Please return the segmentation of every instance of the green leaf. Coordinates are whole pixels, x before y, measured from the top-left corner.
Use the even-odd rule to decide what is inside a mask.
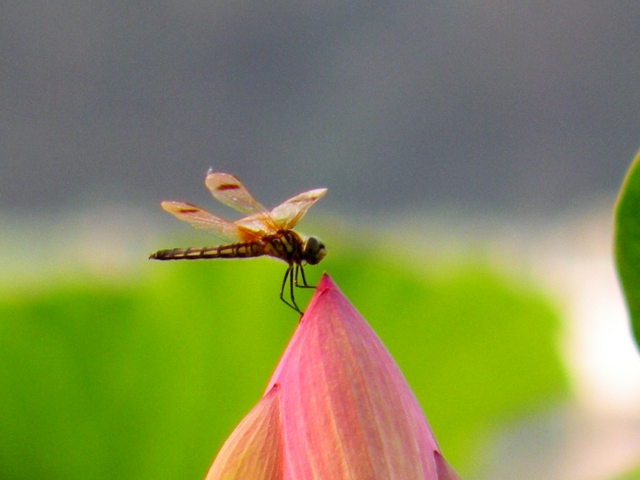
[[[614,243],[615,259],[619,277],[622,285],[632,323],[633,330],[637,344],[640,344],[640,152],[634,160],[627,174],[618,197],[615,213],[615,226]]]

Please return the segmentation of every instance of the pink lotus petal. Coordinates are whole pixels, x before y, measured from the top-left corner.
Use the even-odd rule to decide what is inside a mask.
[[[376,335],[329,278],[325,275],[283,356],[264,396],[235,430],[220,451],[206,479],[268,480],[461,480],[443,458],[419,405],[397,366]]]
[[[437,468],[437,480],[460,480],[460,478],[448,463],[444,459],[439,451],[435,452],[435,457]]]
[[[242,421],[227,440],[218,454],[207,475],[205,480],[238,480],[242,479],[251,480],[280,480],[284,479],[283,470],[283,445],[282,428],[280,412],[280,390],[275,384]]]
[[[313,298],[272,378],[267,391],[277,384],[281,386],[281,412],[284,437],[285,480],[363,479],[452,480],[458,478],[440,456],[438,447],[420,407],[399,369],[376,335],[326,274],[322,279]]]

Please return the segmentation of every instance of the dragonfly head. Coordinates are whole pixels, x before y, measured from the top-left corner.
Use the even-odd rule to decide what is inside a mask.
[[[326,249],[324,244],[316,237],[307,237],[303,245],[302,258],[307,264],[314,265],[320,262],[326,255]]]

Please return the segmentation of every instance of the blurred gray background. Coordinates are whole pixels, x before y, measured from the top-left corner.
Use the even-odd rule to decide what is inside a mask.
[[[331,191],[322,204],[339,212],[372,212],[439,205],[502,211],[517,214],[561,209],[590,197],[615,192],[640,142],[640,2],[554,1],[361,2],[355,1],[294,2],[171,0],[161,1],[4,1],[0,7],[0,211],[53,211],[111,200],[144,203],[173,198],[211,205],[202,183],[208,166],[237,174],[267,207],[310,187],[327,186]]]

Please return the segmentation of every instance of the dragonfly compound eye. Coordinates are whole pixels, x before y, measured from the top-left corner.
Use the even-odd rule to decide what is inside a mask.
[[[309,265],[314,265],[320,262],[326,255],[326,249],[324,244],[316,237],[309,237],[306,241],[304,245],[303,251],[304,259]]]

